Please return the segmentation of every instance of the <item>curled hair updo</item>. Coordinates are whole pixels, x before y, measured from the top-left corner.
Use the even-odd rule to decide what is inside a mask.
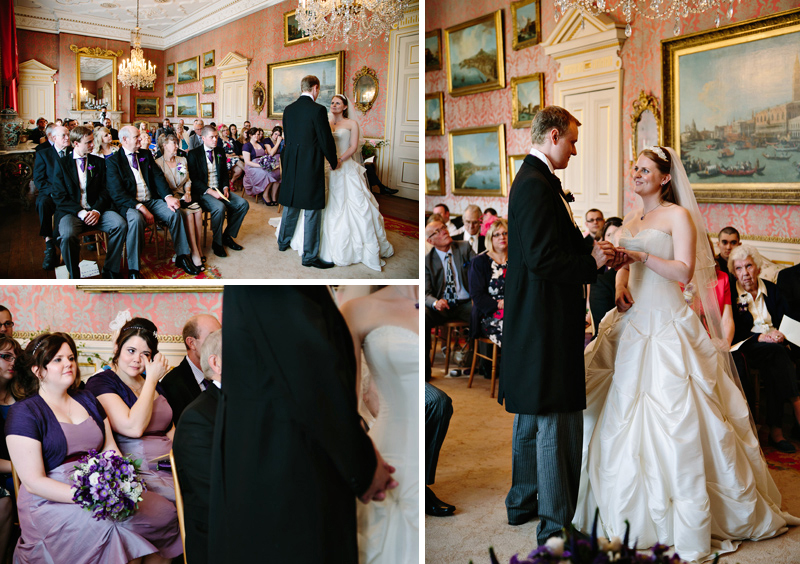
[[[670,174],[671,168],[671,156],[669,152],[662,147],[659,147],[667,158],[665,159],[661,158],[656,152],[648,148],[643,150],[640,154],[640,156],[644,156],[656,163],[658,169],[663,175]],[[670,180],[661,187],[661,191],[659,197],[662,202],[666,201],[677,205],[671,177]]]
[[[147,319],[139,317],[135,317],[123,325],[115,342],[115,351],[112,360],[112,364],[117,364],[122,349],[125,343],[130,339],[134,337],[139,337],[143,339],[150,350],[152,357],[154,357],[158,351],[157,328],[154,323]]]
[[[37,366],[39,374],[43,376],[47,366],[54,358],[65,343],[68,345],[76,360],[76,369],[74,380],[68,389],[73,390],[78,388],[80,381],[80,369],[77,361],[78,355],[75,343],[71,336],[65,333],[57,332],[53,333],[43,333],[32,340],[27,346],[21,358],[16,363],[17,372],[11,386],[12,394],[19,399],[23,399],[38,394],[41,379],[33,373],[33,368]]]
[[[343,111],[342,116],[345,118],[349,118],[348,114],[349,102],[347,98],[344,95],[340,94],[336,94],[332,97],[337,98],[339,98],[342,102],[344,104],[345,108]]]

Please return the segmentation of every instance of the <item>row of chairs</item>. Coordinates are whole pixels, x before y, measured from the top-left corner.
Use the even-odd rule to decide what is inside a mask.
[[[445,344],[445,374],[448,374],[453,350],[459,339],[459,335],[465,332],[468,328],[469,324],[463,321],[451,321],[432,329],[432,345],[430,353],[430,363],[433,364],[437,347],[442,340]],[[497,373],[500,348],[497,344],[485,337],[476,337],[474,341],[468,388],[472,387],[478,357],[491,361],[491,372],[490,397],[494,399],[497,379]],[[492,351],[490,356],[478,352],[478,343],[484,343],[491,346]]]

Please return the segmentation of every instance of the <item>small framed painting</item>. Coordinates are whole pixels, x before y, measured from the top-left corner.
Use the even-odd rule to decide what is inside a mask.
[[[448,91],[451,96],[459,96],[505,88],[503,41],[503,9],[488,14],[446,29],[444,33],[444,41]]]
[[[302,43],[310,40],[311,38],[308,34],[299,27],[296,16],[296,9],[288,12],[284,13],[284,46],[286,47]]]
[[[445,195],[444,172],[444,160],[440,158],[425,159],[425,172],[426,186],[425,191],[426,195]]]
[[[214,118],[214,102],[206,102],[201,104],[201,116],[199,117],[206,118]]]
[[[174,77],[175,75],[175,63],[168,63],[166,69],[167,67],[167,73],[166,75],[169,79],[169,77]]]
[[[165,105],[165,117],[174,117],[174,105],[172,104],[168,104],[170,105]]]
[[[208,76],[202,78],[203,84],[203,88],[202,93],[205,94],[215,93],[215,76]]]
[[[208,51],[210,52],[203,53],[203,68],[206,68],[215,66],[215,50]]]
[[[534,73],[534,74],[518,77],[511,77],[512,107],[512,128],[526,128],[530,127],[534,116],[544,104],[544,80],[543,73]]]
[[[159,105],[160,97],[135,97],[134,112],[134,118],[142,118],[159,117]]]
[[[441,29],[437,29],[426,33],[425,40],[425,71],[428,72],[442,69]]]
[[[444,135],[443,92],[434,93],[426,94],[425,105],[425,120],[426,118],[425,133],[426,136],[439,136]]]
[[[199,80],[199,56],[196,56],[177,63],[177,83],[180,84],[192,82]]]
[[[169,98],[174,97],[174,91],[175,85],[174,83],[170,83],[166,85],[166,97]]]
[[[514,179],[519,170],[524,159],[527,154],[520,154],[518,155],[509,155],[508,157],[510,181],[513,184]]]
[[[453,195],[506,197],[507,187],[505,141],[505,124],[477,127],[449,131],[449,170]]]
[[[198,117],[198,94],[194,93],[195,94],[177,95],[177,117]]]
[[[512,46],[515,51],[538,44],[540,41],[540,0],[511,1],[512,37]]]

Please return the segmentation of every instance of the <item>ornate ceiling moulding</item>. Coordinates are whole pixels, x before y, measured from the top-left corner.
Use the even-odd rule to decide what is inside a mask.
[[[77,54],[85,54],[91,56],[113,56],[120,57],[123,55],[123,51],[121,50],[116,51],[99,48],[83,47],[79,47],[73,44],[74,45],[70,45],[70,50]]]

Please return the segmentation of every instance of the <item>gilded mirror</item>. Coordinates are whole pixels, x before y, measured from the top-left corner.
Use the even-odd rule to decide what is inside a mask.
[[[111,112],[117,110],[117,58],[122,56],[123,50],[113,51],[100,48],[77,47],[76,45],[71,45],[70,50],[76,53],[76,70],[77,82],[75,95],[77,99],[76,108],[80,110],[89,109],[98,109],[105,104]]]
[[[644,149],[651,146],[660,144],[662,136],[661,131],[661,121],[657,97],[645,94],[645,92],[641,91],[637,100],[633,102],[634,112],[631,119],[632,139],[632,161],[635,161],[640,152]]]
[[[265,104],[266,100],[266,92],[263,83],[259,80],[254,86],[252,91],[252,95],[253,105],[255,110],[257,114],[260,114]]]
[[[354,89],[353,99],[355,107],[364,114],[371,108],[377,97],[379,85],[378,78],[375,71],[365,66],[353,77]]]

